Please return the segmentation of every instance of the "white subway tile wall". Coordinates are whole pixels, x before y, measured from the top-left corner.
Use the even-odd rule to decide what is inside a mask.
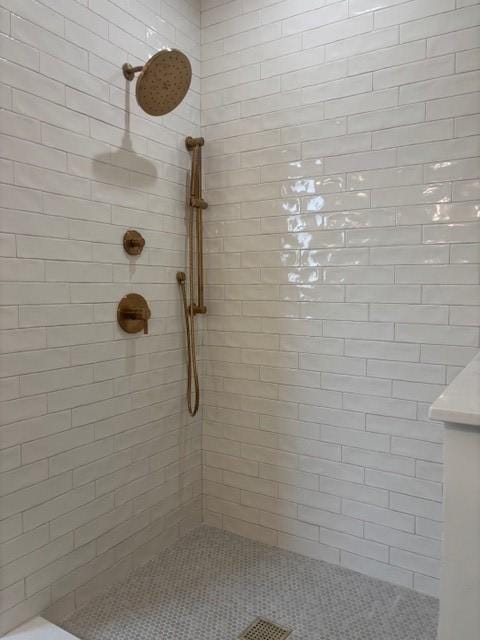
[[[479,93],[480,6],[477,0],[70,0],[0,1],[0,267],[0,404],[0,634],[47,608],[52,619],[61,619],[201,521],[201,450],[203,446],[203,518],[210,524],[423,591],[437,594],[442,514],[442,425],[428,420],[428,405],[478,350],[480,317]],[[200,133],[200,112],[206,144],[206,251],[208,316],[202,353],[204,417],[192,420],[185,414],[184,338],[175,272],[185,264],[185,185],[189,162],[183,137]],[[183,104],[173,113],[155,120],[142,112],[119,70],[124,61],[141,65],[158,47],[175,46],[187,53],[193,65],[193,84]],[[125,336],[115,323],[117,300],[132,290],[146,295],[153,312],[149,336]],[[141,258],[128,258],[120,243],[126,228],[139,228],[148,244]]]
[[[478,350],[480,317],[479,92],[480,9],[478,0],[202,0],[202,116],[206,155],[208,316],[205,340],[206,378],[204,382],[204,513],[207,523],[432,594],[437,594],[442,512],[442,425],[428,420],[428,405]]]
[[[0,57],[1,72],[0,155],[1,342],[0,371],[1,424],[0,429],[0,635],[55,603],[49,614],[55,619],[64,616],[201,521],[201,417],[191,421],[185,414],[185,376],[183,323],[174,272],[185,263],[185,184],[189,161],[183,137],[200,133],[200,7],[197,0],[36,0],[32,1],[0,0]],[[139,66],[160,47],[175,46],[188,54],[193,66],[192,88],[176,112],[159,119],[148,116],[136,105],[134,84],[127,86],[120,68],[125,61]],[[149,336],[124,334],[116,324],[116,305],[123,295],[135,291],[145,295],[153,313]],[[122,237],[127,228],[137,228],[146,238],[146,249],[138,259],[131,258],[123,251]]]

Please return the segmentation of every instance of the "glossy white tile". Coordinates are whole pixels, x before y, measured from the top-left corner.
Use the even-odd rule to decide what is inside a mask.
[[[230,118],[234,125],[216,129],[224,145],[212,148],[219,162],[210,171],[212,181],[222,179],[225,203],[214,209],[216,250],[207,268],[213,283],[225,283],[207,330],[217,342],[222,325],[239,334],[232,344],[241,344],[243,324],[254,321],[250,346],[243,349],[253,370],[233,371],[238,352],[218,348],[211,354],[216,368],[228,383],[230,402],[242,407],[226,419],[260,425],[270,436],[284,431],[289,435],[260,470],[259,480],[249,479],[249,493],[259,496],[278,485],[279,496],[296,504],[307,521],[333,531],[327,542],[362,571],[380,575],[431,591],[438,579],[426,586],[422,581],[430,568],[433,528],[414,529],[416,514],[440,519],[440,427],[426,418],[425,408],[435,393],[478,346],[478,250],[476,241],[478,140],[477,6],[445,0],[433,5],[426,0],[354,0],[325,3],[317,0],[258,3],[244,2],[244,13],[260,11],[263,25],[223,39],[223,47],[205,47],[209,71],[224,63],[238,69],[239,58],[222,58],[225,51],[243,54],[242,67],[260,63],[263,81],[242,82],[241,76],[223,98],[241,112],[210,109],[218,125]],[[245,374],[277,387],[280,402],[271,397],[252,399],[253,387],[242,387]],[[237,191],[218,170],[239,151],[240,163],[224,169],[252,181]],[[340,500],[353,502],[344,518],[324,519],[325,492],[333,499],[328,510],[338,513]],[[361,545],[352,533],[359,532],[358,521],[363,521],[371,540],[380,546]],[[342,459],[329,458],[318,442],[342,447]],[[284,452],[301,456],[302,473],[291,468]],[[385,546],[405,554],[386,565]],[[218,1],[219,13],[239,10],[237,5]],[[309,453],[297,437],[313,438]],[[260,178],[239,168],[261,167]],[[273,393],[273,388],[259,384],[256,394]],[[265,184],[277,186],[277,194],[257,188]],[[257,453],[243,448],[251,463]],[[212,422],[219,426],[226,414],[219,414]],[[398,438],[390,451],[388,438]],[[272,336],[280,337],[272,350]],[[410,534],[400,538],[394,530]],[[281,75],[281,84],[270,81]]]
[[[1,497],[2,530],[12,552],[25,550],[37,575],[23,561],[8,571],[20,571],[28,592],[8,586],[9,607],[0,619],[0,633],[62,596],[79,605],[108,582],[111,566],[95,562],[93,542],[111,560],[115,542],[130,550],[115,574],[122,575],[145,554],[136,547],[166,517],[157,501],[179,481],[186,487],[187,502],[176,493],[166,501],[177,514],[175,537],[188,519],[199,523],[201,485],[200,446],[206,451],[203,472],[208,514],[217,525],[429,592],[436,590],[441,511],[441,426],[427,419],[428,402],[479,349],[478,136],[478,3],[467,0],[267,0],[210,0],[174,3],[87,1],[41,2],[6,2],[0,11],[2,73],[0,247],[2,255],[2,390],[2,460],[15,491]],[[188,161],[182,139],[200,133],[201,112],[205,139],[205,256],[208,316],[199,336],[202,360],[203,417],[191,423],[183,414],[183,350],[175,272],[184,262],[184,190]],[[139,64],[164,45],[186,50],[194,67],[192,89],[175,113],[154,120],[139,111],[131,92],[126,101],[121,62]],[[115,301],[132,285],[153,301],[151,336],[125,341],[115,329]],[[128,265],[120,243],[124,229],[137,226],[147,239],[146,253]],[[38,547],[32,548],[32,527],[39,527]],[[40,537],[50,527],[52,541]]]

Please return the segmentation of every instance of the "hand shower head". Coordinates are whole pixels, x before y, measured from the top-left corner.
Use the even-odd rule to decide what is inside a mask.
[[[166,49],[160,51],[152,56],[143,67],[133,67],[126,62],[122,67],[124,75],[127,80],[133,80],[135,72],[140,71],[136,86],[136,98],[139,105],[149,115],[158,116],[165,115],[177,107],[182,101],[190,87],[192,72],[191,65],[186,55],[175,49]]]

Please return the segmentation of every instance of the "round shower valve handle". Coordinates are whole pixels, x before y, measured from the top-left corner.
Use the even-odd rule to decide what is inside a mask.
[[[137,333],[143,330],[146,335],[148,332],[148,321],[152,315],[145,298],[139,294],[132,293],[123,297],[118,306],[117,311],[117,319],[119,324],[124,331],[128,333]]]
[[[145,245],[145,240],[142,235],[138,232],[134,230],[129,230],[124,234],[123,241],[123,245],[126,252],[130,255],[140,255]]]

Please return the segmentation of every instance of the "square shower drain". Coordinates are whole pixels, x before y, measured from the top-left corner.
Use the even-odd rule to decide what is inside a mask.
[[[261,618],[257,618],[239,637],[239,640],[284,640],[290,635],[292,631],[267,620]]]

